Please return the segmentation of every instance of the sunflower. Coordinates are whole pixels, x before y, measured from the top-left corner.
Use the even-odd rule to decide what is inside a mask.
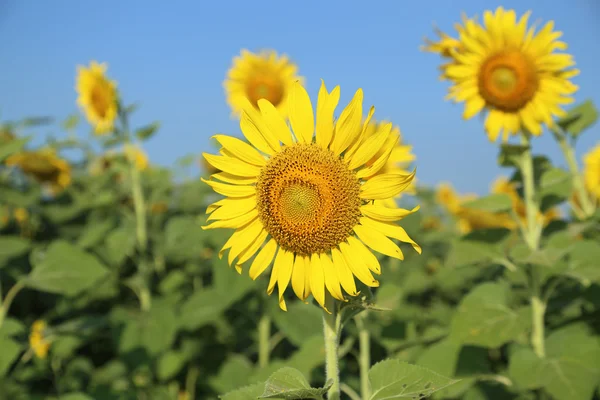
[[[584,182],[587,190],[591,195],[593,200],[600,201],[600,143],[599,143],[583,157],[584,171],[583,170]]]
[[[271,294],[277,284],[279,291],[279,306],[286,311],[284,293],[290,284],[297,297],[305,301],[310,294],[324,309],[326,293],[339,300],[345,300],[343,291],[352,296],[358,295],[354,277],[372,288],[380,285],[371,273],[381,274],[380,264],[371,250],[403,260],[403,252],[390,238],[410,244],[420,254],[421,249],[395,221],[418,210],[418,206],[411,210],[384,207],[372,201],[393,198],[409,186],[416,174],[385,173],[369,179],[385,166],[396,143],[387,142],[393,129],[390,123],[386,124],[370,137],[365,134],[374,110],[372,106],[365,122],[361,124],[363,93],[360,88],[334,124],[334,111],[339,101],[340,91],[339,86],[328,92],[323,81],[319,92],[315,118],[309,95],[297,81],[290,90],[289,113],[291,129],[273,104],[264,99],[258,100],[259,112],[251,106],[242,111],[240,125],[243,134],[250,144],[230,136],[215,135],[222,148],[219,156],[203,153],[207,161],[221,171],[204,181],[225,198],[207,207],[208,221],[214,221],[203,229],[232,228],[236,230],[220,251],[220,257],[229,248],[228,260],[241,273],[242,265],[256,255],[249,269],[250,278],[255,279],[273,263],[267,292]],[[369,167],[365,164],[384,147],[386,151]]]
[[[398,126],[392,126],[391,131],[385,144],[381,148],[365,165],[369,166],[378,160],[387,149],[394,147],[387,162],[374,176],[391,173],[409,174],[408,167],[416,158],[412,151],[412,146],[407,145],[403,142],[401,133]],[[385,128],[386,125],[391,123],[387,121],[381,121],[377,122],[372,119],[365,130],[365,137],[371,137]],[[403,193],[415,195],[416,178],[411,183],[403,192],[398,194],[395,198],[400,198]],[[380,204],[390,207],[395,207],[396,204],[394,199],[390,198],[385,200],[380,201]]]
[[[510,197],[512,204],[512,209],[514,213],[523,225],[527,225],[527,216],[525,203],[518,193],[516,184],[510,181],[505,177],[499,177],[492,185],[491,193],[496,194],[505,194]],[[543,213],[539,212],[537,218],[542,222],[544,226],[548,225],[551,221],[559,219],[561,215],[559,208],[553,207]]]
[[[133,163],[139,171],[143,171],[147,169],[149,164],[148,157],[144,151],[138,147],[134,146],[124,146],[124,154],[128,161]]]
[[[47,327],[46,321],[38,320],[32,324],[31,332],[29,337],[29,341],[30,347],[38,358],[43,359],[47,357],[50,347],[50,343],[45,336],[45,331]]]
[[[297,66],[289,61],[288,57],[284,55],[279,56],[275,51],[269,50],[262,51],[257,54],[242,49],[240,56],[235,57],[224,84],[228,103],[232,110],[234,115],[239,116],[243,109],[247,108],[249,103],[258,110],[258,100],[264,99],[270,102],[282,116],[287,117],[289,97],[292,87],[296,81],[303,82],[303,78],[297,75]]]
[[[6,161],[6,165],[11,166],[18,166],[25,174],[30,176],[39,182],[50,185],[53,192],[58,192],[66,188],[71,182],[71,167],[67,161],[58,157],[53,149],[47,148],[35,151],[25,151],[10,156]]]
[[[106,134],[112,131],[118,114],[118,95],[116,82],[109,80],[106,76],[107,65],[91,61],[89,68],[82,66],[77,67],[76,89],[79,95],[77,102],[84,112],[88,120],[95,130],[95,134]]]
[[[552,127],[554,118],[566,115],[561,106],[573,102],[572,94],[579,88],[569,80],[580,72],[571,68],[575,63],[571,55],[555,51],[567,49],[566,43],[558,40],[563,33],[554,31],[554,21],[549,21],[539,32],[527,27],[529,13],[524,14],[517,22],[515,11],[499,7],[495,12],[485,11],[483,25],[472,19],[463,18],[463,25],[457,24],[458,38],[451,41],[445,37],[436,45],[429,44],[424,49],[444,55],[451,60],[442,67],[444,76],[453,83],[448,97],[456,102],[465,102],[464,118],[469,119],[482,111],[487,111],[485,129],[491,141],[495,141],[502,132],[503,140],[522,131],[527,131],[534,135],[542,134],[542,123]]]

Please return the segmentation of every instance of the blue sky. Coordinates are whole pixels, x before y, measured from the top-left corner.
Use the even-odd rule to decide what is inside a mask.
[[[222,88],[222,82],[232,58],[243,48],[253,50],[272,48],[289,55],[299,66],[299,72],[306,78],[308,91],[315,99],[322,77],[330,88],[339,83],[342,93],[340,105],[347,103],[356,89],[362,87],[365,94],[365,106],[375,105],[377,119],[387,118],[399,125],[407,142],[412,143],[417,157],[418,179],[428,185],[450,180],[461,192],[486,193],[492,179],[503,172],[496,166],[497,146],[488,142],[479,119],[463,122],[461,118],[463,107],[443,101],[448,86],[437,79],[439,59],[436,55],[418,51],[423,38],[432,35],[433,24],[451,32],[462,11],[471,16],[500,5],[516,9],[519,14],[532,9],[531,21],[554,20],[582,72],[575,82],[582,87],[576,96],[577,102],[590,98],[600,105],[600,55],[597,50],[600,39],[600,4],[595,0],[553,1],[507,1],[500,3],[487,0],[447,1],[311,1],[292,3],[281,1],[125,1],[107,0],[100,2],[72,1],[0,0],[0,119],[9,120],[32,115],[51,115],[61,119],[76,111],[74,85],[75,66],[95,60],[108,62],[110,76],[117,80],[125,102],[141,102],[132,123],[142,125],[160,119],[161,131],[144,146],[154,162],[171,166],[179,157],[212,149],[208,138],[215,133],[241,134],[237,122],[231,119]],[[550,134],[534,141],[534,152],[549,154],[560,166],[565,164]],[[599,127],[595,127],[579,141],[577,148],[579,157],[599,140]],[[64,135],[59,128],[37,130],[41,138],[46,134]],[[77,132],[83,139],[90,128],[84,123]]]

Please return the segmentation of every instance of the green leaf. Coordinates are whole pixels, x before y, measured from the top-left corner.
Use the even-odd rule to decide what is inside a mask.
[[[198,258],[200,254],[199,244],[203,243],[206,235],[198,223],[194,219],[187,216],[179,216],[170,219],[167,223],[165,230],[165,253],[166,257],[174,262],[183,262],[192,259]]]
[[[271,302],[273,309],[271,312],[274,322],[282,333],[294,344],[297,346],[301,345],[308,337],[315,335],[322,335],[322,313],[316,306],[308,305],[298,302],[293,303],[288,306],[288,312],[281,312],[278,308],[276,302]]]
[[[455,338],[449,337],[427,347],[415,362],[420,366],[431,369],[433,371],[445,376],[454,376],[455,368],[462,345],[462,343]]]
[[[506,194],[493,194],[483,197],[477,199],[472,201],[467,202],[462,206],[469,208],[495,213],[498,213],[508,211],[512,208],[512,201],[510,197]]]
[[[160,123],[158,122],[153,122],[153,123],[149,125],[136,130],[135,134],[137,138],[141,140],[145,140],[153,136],[156,131],[160,128]]]
[[[510,356],[509,365],[509,373],[516,385],[521,388],[530,389],[544,388],[555,400],[591,399],[600,377],[600,344],[597,339],[589,333],[585,325],[574,324],[553,332],[546,340],[546,356],[542,358],[537,357],[529,347],[524,347],[517,350]]]
[[[506,229],[480,229],[472,232],[455,241],[448,256],[447,263],[448,267],[459,266],[463,266],[487,262],[504,257],[503,244],[509,236],[511,232]]]
[[[35,266],[33,270],[29,275],[26,281],[27,286],[42,291],[70,296],[73,296],[94,286],[99,280],[107,275],[109,271],[106,268],[96,257],[63,240],[57,240],[50,245],[40,260],[36,260]]]
[[[16,236],[0,236],[0,268],[4,267],[6,262],[12,258],[20,256],[26,253],[30,248],[31,244],[29,240]]]
[[[219,397],[224,400],[256,400],[264,391],[265,383],[257,383],[227,393]]]
[[[502,144],[500,152],[498,159],[499,165],[506,167],[518,166],[521,161],[522,156],[530,147],[522,145],[506,144]]]
[[[516,311],[507,306],[510,293],[508,285],[501,283],[485,283],[476,287],[463,298],[452,321],[451,328],[451,335],[463,343],[496,349],[505,343],[515,339],[527,331],[531,320],[529,308],[523,308]]]
[[[567,269],[562,272],[562,274],[578,280],[585,286],[589,286],[594,282],[600,282],[600,268],[598,262],[600,259],[600,244],[594,240],[583,240],[581,241],[576,241],[572,246],[569,257],[569,261]]]
[[[217,393],[223,393],[231,391],[248,383],[249,378],[253,372],[253,365],[244,355],[234,354],[228,357],[222,365],[221,368],[216,376],[209,378],[209,383]]]
[[[108,257],[111,263],[117,266],[122,264],[124,260],[135,252],[136,242],[136,237],[134,229],[131,227],[122,227],[112,231],[106,238],[106,242],[105,243]]]
[[[127,352],[139,348],[145,349],[150,356],[155,356],[170,348],[174,342],[178,327],[177,322],[177,317],[172,308],[167,304],[162,304],[155,301],[151,309],[138,315],[130,320],[126,325],[120,340],[119,347],[119,352]]]
[[[32,127],[36,126],[47,125],[53,123],[54,119],[51,117],[43,116],[45,117],[29,117],[22,119],[19,123],[20,126],[25,127]]]
[[[74,130],[80,122],[80,118],[78,114],[73,114],[68,117],[62,122],[62,126],[64,130],[69,131]]]
[[[320,400],[334,382],[328,381],[323,388],[311,388],[308,382],[301,372],[293,368],[285,367],[280,369],[271,375],[265,384],[264,390],[259,398],[296,399],[315,399]]]
[[[94,246],[102,241],[107,235],[115,226],[115,221],[109,217],[109,219],[95,220],[90,221],[82,231],[77,241],[77,245],[83,249],[87,249]]]
[[[180,351],[174,350],[170,350],[160,356],[157,362],[156,369],[156,373],[159,380],[163,381],[167,381],[173,378],[183,367],[187,361],[186,355]]]
[[[421,399],[426,397],[437,391],[445,388],[457,382],[451,379],[438,374],[435,372],[420,366],[412,365],[396,359],[387,359],[376,364],[369,370],[369,379],[371,386],[372,394],[369,400],[400,399]]]
[[[598,120],[598,111],[594,104],[590,99],[569,110],[566,116],[558,120],[557,123],[561,128],[569,133],[573,138],[577,138],[583,131],[593,125]]]
[[[4,161],[7,158],[11,155],[18,152],[22,150],[22,149],[30,140],[32,136],[25,137],[13,140],[0,146],[0,162]]]
[[[180,325],[185,328],[192,330],[215,321],[220,317],[220,315],[229,305],[222,302],[221,299],[223,294],[221,292],[209,287],[200,291],[197,291],[182,304],[180,311]]]
[[[4,376],[7,372],[10,367],[17,358],[21,351],[21,347],[17,342],[7,336],[3,327],[0,331],[0,378]]]
[[[551,168],[542,172],[541,178],[539,184],[539,190],[536,194],[537,198],[541,201],[541,210],[542,212],[563,202],[571,196],[572,190],[572,178],[570,174],[559,168]]]

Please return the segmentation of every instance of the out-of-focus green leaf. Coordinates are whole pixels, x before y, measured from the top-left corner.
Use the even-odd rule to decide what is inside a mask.
[[[572,190],[572,179],[570,174],[559,168],[550,168],[542,173],[539,185],[539,189],[536,194],[541,203],[541,211],[545,211],[565,201],[571,196]]]
[[[475,264],[492,261],[505,256],[503,246],[511,231],[504,229],[483,229],[472,232],[457,240],[452,246],[447,262],[447,266],[462,266]]]
[[[486,196],[467,202],[462,205],[463,207],[475,209],[494,213],[498,213],[508,211],[512,208],[512,203],[511,199],[508,195],[501,193],[503,194],[493,194]]]
[[[313,399],[320,400],[334,382],[328,381],[323,388],[312,388],[301,372],[293,368],[288,367],[284,367],[272,374],[265,384],[264,391],[259,398],[297,399]]]
[[[157,361],[156,370],[158,378],[162,381],[166,381],[172,379],[183,367],[187,361],[186,355],[179,351],[175,350],[170,350],[165,353],[161,355]]]
[[[424,367],[413,365],[394,359],[387,359],[376,364],[369,370],[369,379],[371,386],[371,395],[370,400],[399,399],[403,398],[407,399],[424,398],[439,390],[443,389],[456,382]]]
[[[166,304],[154,303],[149,311],[142,312],[134,318],[128,321],[123,332],[119,345],[119,350],[123,353],[131,351],[137,348],[145,349],[150,356],[155,356],[170,348],[174,340],[178,327],[177,317],[173,309]]]
[[[253,372],[253,364],[245,357],[238,354],[230,355],[222,366],[219,372],[216,376],[209,379],[210,385],[214,388],[216,392],[221,393],[229,392],[248,383],[249,378]]]
[[[0,162],[4,161],[9,156],[22,150],[25,145],[31,140],[31,136],[27,136],[13,140],[7,143],[0,145]]]
[[[5,376],[5,375],[11,366],[18,356],[21,351],[21,347],[17,342],[6,335],[4,328],[0,328],[0,378]]]
[[[322,334],[322,312],[316,306],[308,305],[298,302],[293,303],[288,306],[288,312],[280,312],[277,302],[273,302],[271,314],[275,323],[280,331],[293,343],[299,346],[310,336]]]
[[[31,244],[29,240],[16,236],[0,236],[0,269],[12,258],[20,256],[26,253],[30,248]]]
[[[498,161],[501,166],[508,167],[517,166],[521,162],[521,158],[523,154],[528,148],[527,146],[510,144],[502,144],[499,156]]]
[[[106,246],[108,256],[112,264],[117,266],[123,263],[126,258],[134,253],[136,245],[136,233],[132,226],[123,226],[112,231],[106,238],[105,244]]]
[[[64,130],[69,131],[76,129],[80,121],[80,119],[79,114],[73,114],[68,117],[62,122],[62,126]]]
[[[143,140],[149,139],[149,138],[153,136],[160,127],[160,123],[158,122],[154,122],[154,123],[136,130],[135,134],[138,139]]]
[[[110,218],[106,219],[100,220],[94,220],[90,221],[82,231],[77,241],[77,245],[83,249],[87,249],[94,246],[102,241],[110,231],[114,228],[115,224],[114,220]]]
[[[65,241],[61,240],[57,240],[50,245],[43,257],[39,260],[30,274],[26,281],[27,286],[42,291],[70,296],[75,295],[90,288],[108,274],[108,270],[96,257]]]
[[[594,104],[591,100],[588,100],[574,107],[567,112],[567,115],[558,120],[557,123],[561,128],[570,134],[573,138],[577,138],[582,132],[594,124],[595,124],[598,118],[598,111]]]
[[[264,392],[265,384],[263,383],[257,383],[252,385],[246,386],[227,393],[219,397],[222,400],[256,400]]]
[[[571,277],[580,281],[583,285],[588,286],[595,282],[600,282],[600,266],[599,262],[600,258],[600,244],[594,240],[583,240],[574,242],[569,255],[569,261],[567,265],[567,269],[562,272],[562,274]]]
[[[203,239],[207,236],[197,222],[193,218],[181,216],[170,219],[167,224],[165,230],[165,257],[175,262],[183,262],[191,259],[195,259],[199,258],[201,251],[199,244],[203,243]]]

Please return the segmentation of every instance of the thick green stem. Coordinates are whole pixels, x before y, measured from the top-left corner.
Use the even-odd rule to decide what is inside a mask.
[[[534,251],[538,249],[542,230],[542,224],[539,218],[539,208],[535,193],[535,188],[533,164],[533,160],[528,133],[522,135],[523,143],[528,148],[523,155],[520,165],[524,189],[524,199],[526,210],[526,223],[525,239],[530,250]],[[530,302],[532,309],[532,321],[531,344],[534,351],[539,357],[544,357],[545,352],[544,347],[544,317],[546,306],[541,297],[541,285],[539,273],[537,264],[530,264],[531,280],[531,293]]]
[[[366,328],[364,320],[366,316],[367,311],[364,311],[355,317],[355,319],[359,333],[359,363],[360,379],[361,395],[364,400],[370,398],[370,386],[368,373],[371,365],[370,342],[370,333]]]
[[[260,319],[258,325],[258,345],[259,349],[258,354],[258,363],[260,368],[263,368],[267,366],[269,362],[270,348],[270,333],[271,321],[270,317],[266,313],[266,311],[263,311],[263,314]]]
[[[326,359],[326,381],[332,380],[333,384],[328,392],[328,400],[340,400],[340,385],[338,359],[338,349],[341,320],[335,300],[326,293],[326,301],[325,305],[331,314],[324,310],[323,313],[324,335]]]
[[[2,326],[5,318],[8,313],[10,307],[12,302],[17,294],[25,287],[25,281],[17,281],[8,291],[4,299],[0,299],[0,327]]]
[[[566,134],[557,127],[552,130],[555,137],[560,147],[567,162],[573,181],[573,187],[585,219],[586,218],[592,216],[595,211],[595,206],[585,188],[584,181],[579,169],[574,149],[568,141]]]

